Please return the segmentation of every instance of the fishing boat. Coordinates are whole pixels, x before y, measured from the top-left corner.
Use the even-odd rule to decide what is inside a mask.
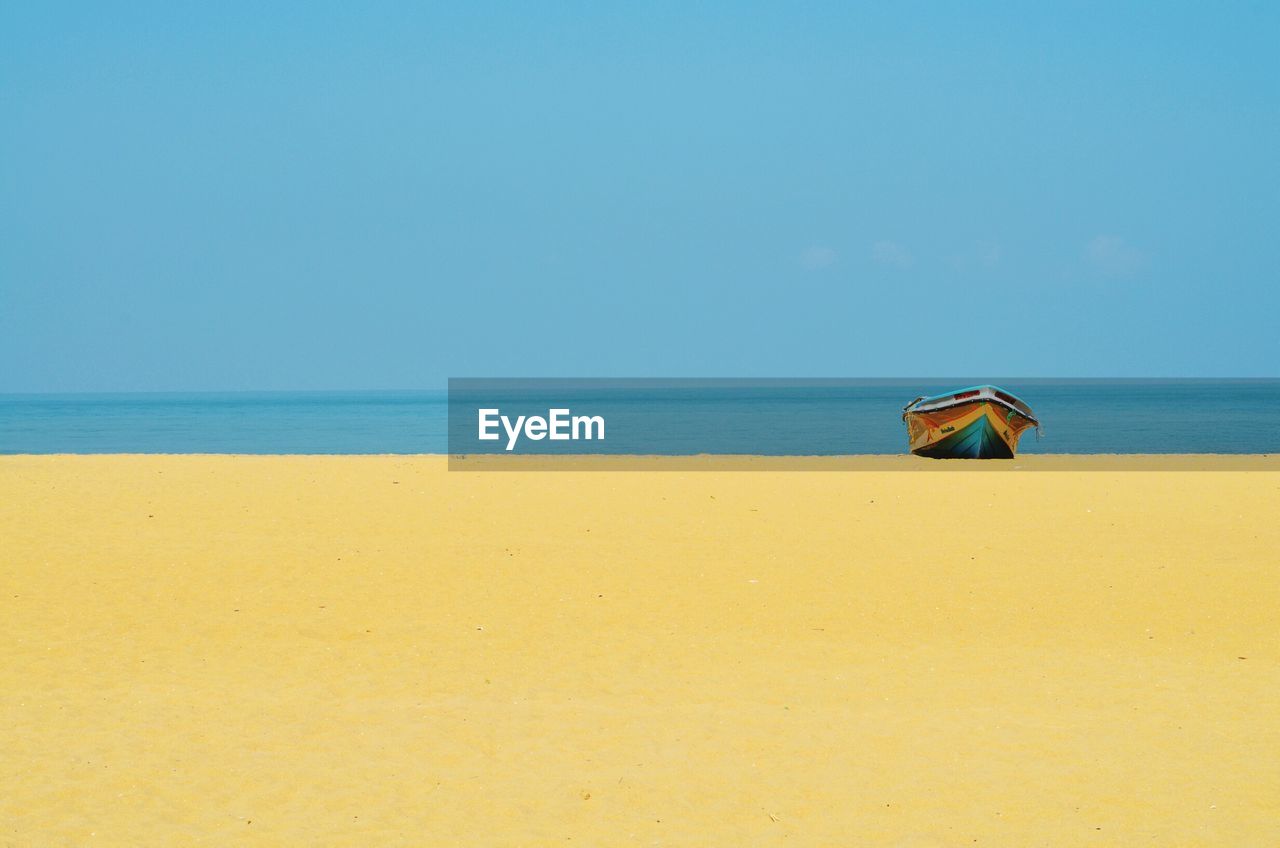
[[[1028,405],[1008,391],[990,384],[965,388],[949,393],[916,399],[904,407],[902,416],[907,425],[910,451],[916,455],[933,458],[981,459],[1014,457],[1021,434],[1031,427],[1039,428],[1039,422]]]

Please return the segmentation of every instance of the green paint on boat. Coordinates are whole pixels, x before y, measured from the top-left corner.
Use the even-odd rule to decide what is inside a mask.
[[[992,425],[990,419],[984,415],[963,428],[928,446],[914,452],[921,456],[942,459],[970,459],[1013,458],[1014,454]]]

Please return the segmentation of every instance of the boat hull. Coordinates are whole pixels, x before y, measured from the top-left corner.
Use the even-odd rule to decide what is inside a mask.
[[[906,412],[911,453],[922,456],[943,459],[1007,459],[1015,456],[1019,439],[1023,431],[1034,425],[1032,421],[999,405],[984,400],[943,409],[924,412]]]

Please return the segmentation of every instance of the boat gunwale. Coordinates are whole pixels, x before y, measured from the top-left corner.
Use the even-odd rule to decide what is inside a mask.
[[[1008,409],[1039,427],[1039,421],[1034,415],[1030,415],[1019,409],[1014,405],[992,394],[991,396],[968,397],[959,399],[954,399],[950,402],[942,401],[937,405],[931,406],[927,409],[920,409],[919,405],[931,399],[925,398],[918,399],[907,405],[903,411],[904,420],[907,415],[916,414],[923,414],[971,404],[992,403]],[[962,389],[953,394],[970,390]]]

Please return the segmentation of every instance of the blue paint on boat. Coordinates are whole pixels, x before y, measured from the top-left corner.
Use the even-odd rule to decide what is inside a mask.
[[[1014,455],[1007,444],[996,431],[989,418],[983,416],[962,429],[927,447],[915,451],[918,455],[932,458],[947,459],[1009,459]]]

